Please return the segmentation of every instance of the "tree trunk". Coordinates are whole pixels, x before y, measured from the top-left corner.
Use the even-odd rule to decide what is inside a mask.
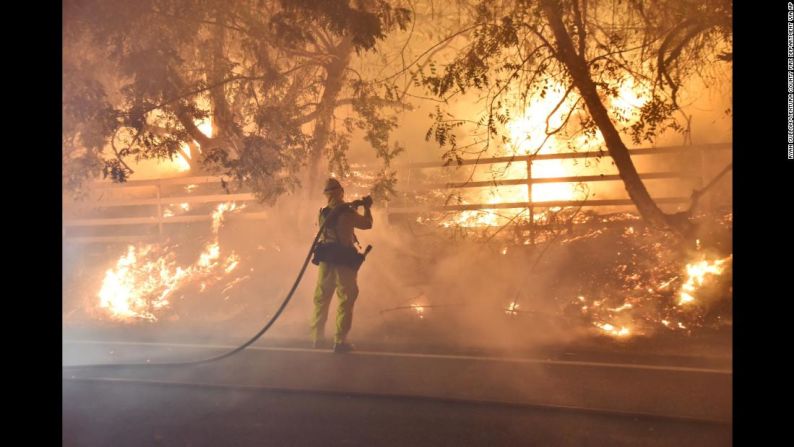
[[[210,84],[220,84],[209,90],[211,107],[212,140],[222,141],[227,145],[225,149],[232,159],[238,158],[242,149],[242,141],[236,127],[232,111],[226,96],[226,84],[222,81],[228,77],[227,61],[224,54],[224,47],[226,40],[226,27],[217,25],[214,30],[214,35],[210,47],[210,52],[207,70]],[[223,26],[226,16],[224,9],[218,9],[216,21]]]
[[[330,136],[332,122],[337,99],[344,85],[345,71],[350,61],[353,49],[352,40],[348,37],[344,37],[334,52],[334,60],[325,66],[326,76],[323,93],[318,109],[318,115],[313,132],[314,141],[309,162],[309,178],[308,187],[310,191],[314,191],[328,173],[326,146],[327,146]]]
[[[643,218],[653,226],[664,229],[670,228],[680,233],[686,233],[692,225],[685,219],[678,219],[664,213],[651,198],[634,165],[629,152],[598,94],[595,84],[590,76],[589,69],[584,57],[576,52],[571,38],[562,21],[561,5],[556,0],[543,0],[543,9],[557,42],[557,57],[566,66],[572,77],[574,84],[582,96],[591,116],[603,135],[608,151],[614,161],[628,193]]]

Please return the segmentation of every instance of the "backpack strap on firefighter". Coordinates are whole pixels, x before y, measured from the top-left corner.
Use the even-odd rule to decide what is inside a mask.
[[[332,208],[328,206],[320,209],[320,214],[319,218],[320,224],[323,228],[321,240],[316,245],[313,251],[314,255],[311,262],[317,266],[321,262],[328,262],[345,265],[358,270],[372,247],[368,246],[362,254],[352,246],[344,246],[339,243],[339,237],[337,227],[337,220],[341,213],[350,212],[355,212],[354,208],[349,204],[344,203]],[[334,232],[335,239],[330,241],[326,236],[329,229]],[[353,237],[354,243],[361,249],[360,244],[354,232]]]
[[[335,237],[333,242],[338,242],[339,238],[336,225],[340,214],[346,210],[339,206],[334,208],[327,206],[320,209],[319,222],[320,225],[325,224],[320,243],[329,243],[327,236],[329,230],[332,230]]]

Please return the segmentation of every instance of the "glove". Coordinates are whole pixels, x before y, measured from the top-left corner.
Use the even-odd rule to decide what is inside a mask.
[[[370,208],[371,207],[373,203],[373,199],[368,195],[361,199],[355,200],[349,204],[354,207],[363,206],[366,208]]]

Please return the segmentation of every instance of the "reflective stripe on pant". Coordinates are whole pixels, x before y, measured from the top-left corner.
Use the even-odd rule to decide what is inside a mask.
[[[337,312],[335,342],[340,343],[345,342],[352,325],[353,306],[358,295],[357,276],[357,271],[347,266],[324,262],[320,262],[319,267],[317,284],[314,295],[314,309],[311,322],[312,336],[314,341],[324,338],[324,330],[328,315],[329,307],[334,290],[336,290],[339,302]]]

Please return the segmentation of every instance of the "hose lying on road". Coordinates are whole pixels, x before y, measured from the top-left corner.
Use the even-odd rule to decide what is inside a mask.
[[[309,251],[291,289],[275,313],[260,331],[249,340],[243,344],[236,348],[220,355],[200,360],[173,362],[151,363],[143,363],[139,362],[133,363],[90,364],[83,364],[63,366],[63,370],[70,369],[93,368],[114,368],[146,366],[185,366],[203,364],[218,361],[236,354],[248,347],[261,337],[275,322],[279,317],[291,299],[301,281],[307,267],[310,261],[316,245],[326,225],[327,219],[320,227],[313,241]]]

